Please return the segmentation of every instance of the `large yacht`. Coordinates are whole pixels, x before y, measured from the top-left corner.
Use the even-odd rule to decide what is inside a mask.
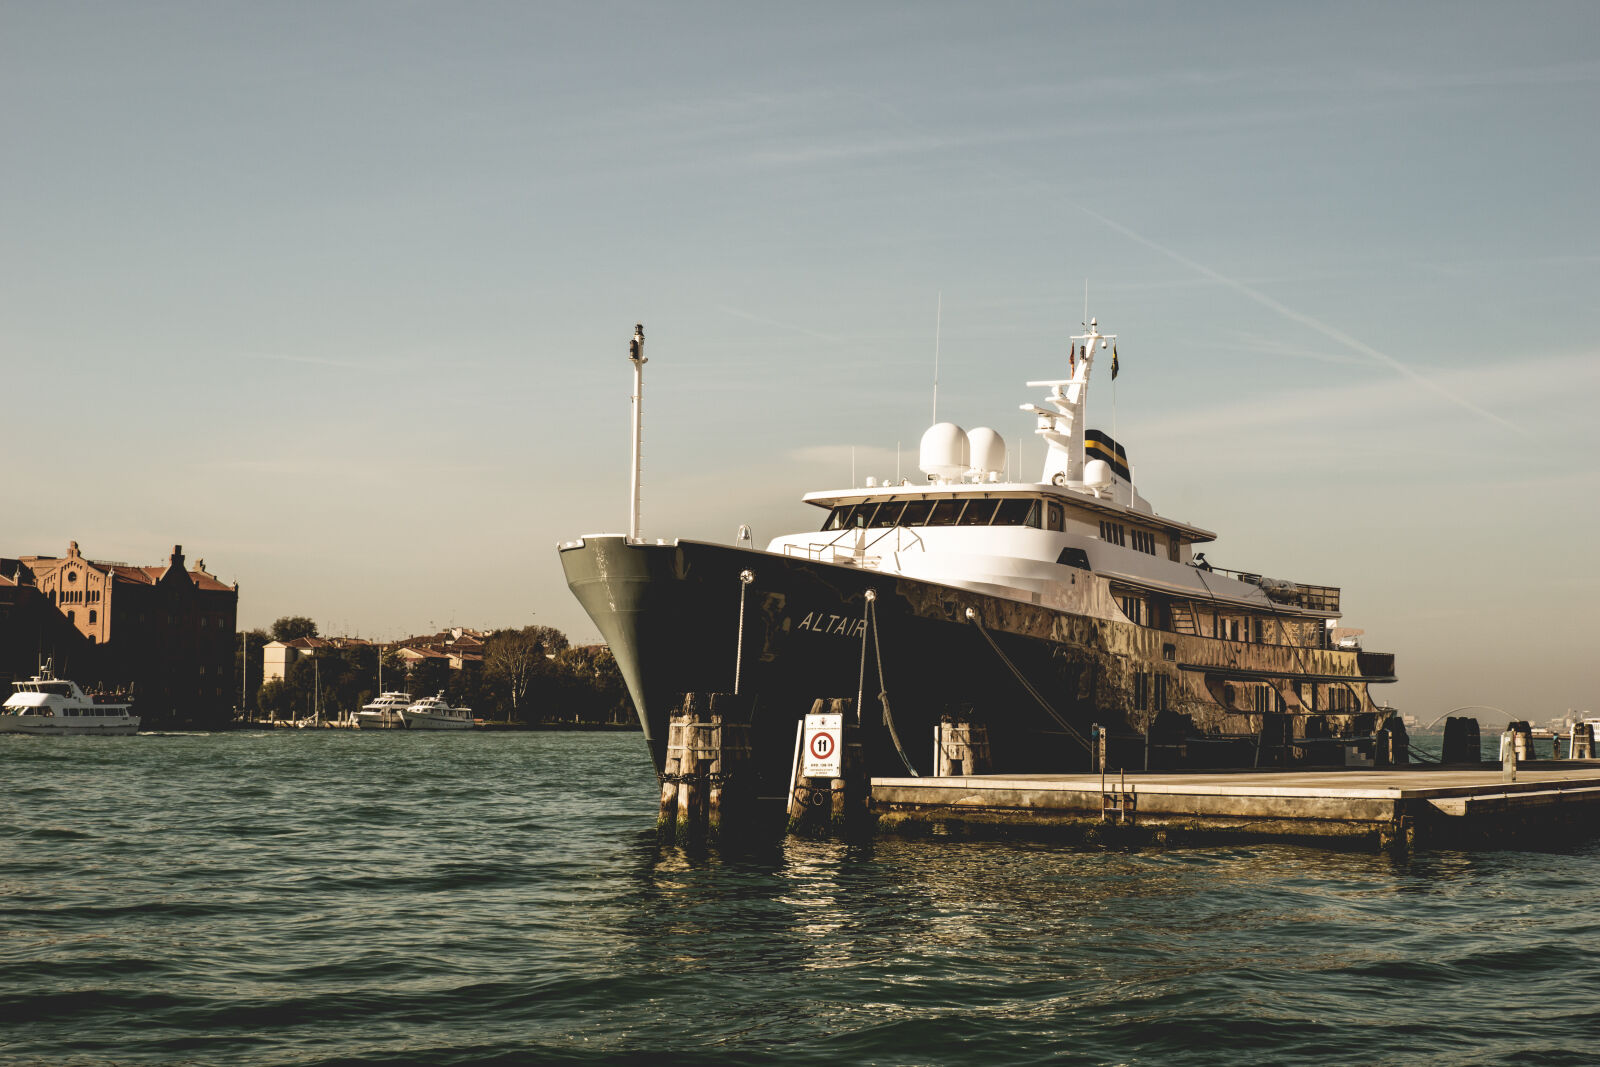
[[[1008,481],[1005,443],[994,430],[939,423],[923,434],[919,459],[926,481],[866,484],[805,494],[803,500],[823,513],[812,529],[778,536],[763,549],[682,539],[647,542],[634,533],[586,536],[559,546],[566,579],[614,653],[660,771],[668,716],[685,692],[737,692],[748,700],[756,771],[767,796],[785,793],[799,719],[819,696],[856,698],[862,743],[873,776],[932,773],[935,729],[945,713],[986,723],[995,772],[1067,772],[1104,764],[1116,768],[1265,765],[1339,762],[1347,748],[1338,738],[1369,737],[1394,714],[1374,704],[1368,685],[1394,681],[1394,655],[1361,650],[1358,630],[1341,628],[1340,589],[1212,566],[1196,548],[1215,540],[1210,530],[1160,515],[1138,491],[1125,447],[1083,421],[1095,357],[1116,341],[1092,320],[1072,342],[1066,377],[1026,383],[1043,394],[1023,407],[1048,448],[1038,481]]]
[[[141,718],[130,713],[130,704],[97,703],[73,681],[56,678],[47,665],[32,679],[13,682],[15,691],[0,708],[0,733],[20,733],[45,736],[66,735],[115,736],[137,734]]]

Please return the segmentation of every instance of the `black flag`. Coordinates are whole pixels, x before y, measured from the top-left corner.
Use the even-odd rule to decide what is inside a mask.
[[[1113,380],[1117,377],[1119,370],[1119,361],[1116,346],[1113,344],[1113,357],[1111,367],[1111,376]]]

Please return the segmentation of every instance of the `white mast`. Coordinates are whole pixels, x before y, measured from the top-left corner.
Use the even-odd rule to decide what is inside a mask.
[[[1069,338],[1078,351],[1078,360],[1070,378],[1063,380],[1028,381],[1028,388],[1049,388],[1048,408],[1029,403],[1019,407],[1037,416],[1036,433],[1045,438],[1048,446],[1041,480],[1059,485],[1082,482],[1085,463],[1083,421],[1089,379],[1095,352],[1115,341],[1117,335],[1104,335],[1099,332],[1096,319],[1091,318],[1086,325],[1086,333]]]
[[[642,324],[636,324],[636,330],[630,343],[629,358],[634,368],[634,388],[632,398],[632,455],[629,542],[638,542],[640,537],[641,422],[642,400],[642,367],[648,361],[644,356],[644,338]]]

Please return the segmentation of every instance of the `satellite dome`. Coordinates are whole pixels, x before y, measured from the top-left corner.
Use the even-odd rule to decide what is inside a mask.
[[[920,469],[926,474],[943,481],[959,479],[969,468],[969,440],[964,430],[956,424],[946,422],[933,425],[922,436],[920,445],[919,462]]]
[[[1112,469],[1106,461],[1098,459],[1092,459],[1085,464],[1083,477],[1084,485],[1093,490],[1104,490],[1110,488],[1114,483],[1114,479]]]
[[[968,433],[971,468],[982,478],[992,474],[1000,474],[1006,470],[1006,447],[1002,437],[995,430],[985,427],[979,427]]]

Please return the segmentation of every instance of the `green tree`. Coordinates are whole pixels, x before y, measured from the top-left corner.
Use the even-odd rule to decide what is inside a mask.
[[[318,637],[318,628],[314,621],[308,617],[300,616],[285,616],[276,620],[271,627],[272,640],[286,642],[305,637]]]
[[[407,674],[408,691],[417,699],[433,696],[448,689],[451,672],[448,659],[431,657],[416,661],[410,668]]]
[[[532,625],[516,630],[499,631],[486,642],[484,665],[486,681],[505,694],[510,718],[528,720],[534,707],[549,707],[556,673],[551,664],[551,657],[567,649],[570,644],[565,635],[552,627]]]
[[[257,705],[263,718],[275,719],[291,717],[290,713],[293,695],[285,681],[275,679],[260,686],[256,695]]]
[[[564,715],[569,713],[575,721],[599,723],[625,723],[633,716],[632,705],[619,669],[608,647],[604,645],[591,645],[566,649],[556,655],[554,665],[563,682],[560,707]]]

